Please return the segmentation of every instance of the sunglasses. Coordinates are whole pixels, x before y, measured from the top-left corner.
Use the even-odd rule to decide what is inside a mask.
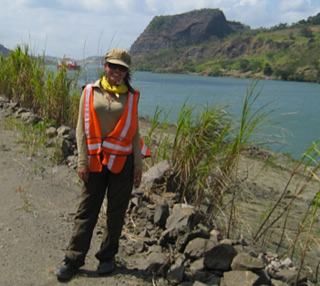
[[[122,72],[127,72],[128,70],[128,68],[124,66],[116,64],[110,63],[108,63],[108,67],[111,69],[118,69]]]

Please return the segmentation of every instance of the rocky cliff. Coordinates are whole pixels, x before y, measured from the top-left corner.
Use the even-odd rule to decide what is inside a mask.
[[[2,45],[0,43],[0,53],[2,53],[6,58],[9,54],[10,50],[9,50]]]
[[[231,33],[246,29],[246,27],[239,23],[227,21],[223,12],[218,9],[204,9],[200,10],[196,10],[179,15],[163,16],[156,16],[150,23],[145,30],[132,45],[130,51],[133,57],[140,55],[144,55],[174,47],[177,48],[202,43],[210,40],[222,38]]]

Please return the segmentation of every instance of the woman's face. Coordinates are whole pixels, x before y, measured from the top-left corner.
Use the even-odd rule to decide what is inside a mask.
[[[106,76],[108,81],[111,86],[116,85],[124,79],[128,71],[129,70],[125,67],[120,65],[109,63],[105,63]]]

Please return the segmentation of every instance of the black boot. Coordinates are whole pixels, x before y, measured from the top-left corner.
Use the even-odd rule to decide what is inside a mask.
[[[55,272],[55,275],[60,279],[64,280],[68,280],[72,278],[79,270],[79,267],[75,266],[70,260],[66,258],[64,261],[64,264],[58,268]]]
[[[115,258],[113,257],[110,258],[105,260],[99,263],[97,270],[98,273],[101,274],[105,274],[109,273],[113,271],[115,267]]]

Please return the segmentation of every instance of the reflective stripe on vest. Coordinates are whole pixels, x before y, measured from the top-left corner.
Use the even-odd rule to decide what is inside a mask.
[[[143,158],[148,157],[152,156],[151,155],[150,152],[148,148],[140,136],[140,142],[141,154]]]

